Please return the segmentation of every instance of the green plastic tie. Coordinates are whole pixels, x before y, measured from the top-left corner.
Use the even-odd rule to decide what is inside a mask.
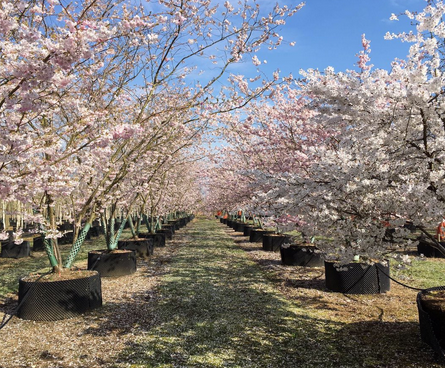
[[[130,214],[128,217],[128,221],[133,238],[134,237],[136,237],[136,233],[132,218],[132,217]]]
[[[53,250],[51,244],[51,239],[45,238],[44,239],[44,247],[50,262],[51,266],[54,267],[58,266],[58,263],[56,258],[55,258]]]
[[[127,219],[124,219],[121,224],[118,230],[118,231],[113,238],[110,239],[110,244],[108,248],[111,251],[116,249],[118,245],[118,241],[124,229]],[[114,224],[113,225],[114,227]]]
[[[91,226],[90,222],[85,224],[85,225],[78,236],[74,244],[71,248],[67,259],[64,266],[66,268],[71,268],[73,262],[79,252],[81,247],[83,244],[86,237]]]

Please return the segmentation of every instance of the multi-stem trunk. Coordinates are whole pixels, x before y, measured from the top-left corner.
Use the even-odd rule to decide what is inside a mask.
[[[115,215],[116,213],[114,205],[111,211],[109,217],[103,215],[103,222],[105,230],[105,237],[107,245],[107,250],[110,251],[117,249],[119,239],[122,233],[126,223],[127,217],[123,219],[119,227],[117,232],[115,232]]]
[[[93,222],[95,218],[95,207],[94,205],[89,218],[87,222],[84,226],[81,231],[79,231],[81,227],[81,219],[79,218],[76,224],[75,228],[75,232],[73,240],[73,243],[68,256],[65,263],[64,267],[68,269],[71,267],[85,240]]]

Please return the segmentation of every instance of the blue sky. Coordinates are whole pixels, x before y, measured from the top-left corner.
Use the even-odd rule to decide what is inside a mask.
[[[311,68],[323,70],[330,65],[337,71],[344,71],[348,69],[354,69],[357,61],[356,54],[362,49],[361,36],[364,32],[367,39],[371,40],[371,62],[377,68],[390,69],[390,63],[395,57],[404,58],[408,52],[409,44],[396,40],[385,40],[384,35],[388,32],[396,32],[414,30],[407,17],[401,17],[399,21],[389,21],[391,13],[400,14],[406,10],[415,11],[421,11],[426,5],[425,0],[306,0],[306,4],[283,28],[280,33],[288,41],[296,41],[295,47],[285,46],[271,53],[262,52],[260,60],[267,59],[267,64],[262,66],[262,70],[268,74],[279,68],[283,75],[292,74],[297,78],[299,70]],[[300,1],[288,0],[288,4],[296,4]]]

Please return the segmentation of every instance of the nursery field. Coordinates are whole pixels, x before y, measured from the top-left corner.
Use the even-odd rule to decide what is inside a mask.
[[[37,322],[21,320],[14,317],[0,331],[1,340],[0,368],[134,367],[353,367],[441,367],[431,349],[421,341],[416,303],[417,291],[392,282],[390,292],[380,295],[349,295],[327,291],[325,286],[324,269],[286,266],[281,265],[279,253],[263,251],[260,243],[249,243],[245,237],[213,219],[198,217],[178,232],[165,248],[156,248],[151,259],[138,261],[138,272],[129,276],[102,279],[103,307],[80,317],[54,322]],[[33,272],[45,272],[46,259],[42,253],[33,253],[32,257],[24,259],[0,259],[0,319],[13,311],[17,304],[18,277]],[[411,252],[412,266],[400,269],[394,262],[391,270],[392,276],[405,284],[419,288],[445,285],[445,259],[424,259]],[[104,248],[103,239],[88,240],[75,266],[86,267],[87,250]]]

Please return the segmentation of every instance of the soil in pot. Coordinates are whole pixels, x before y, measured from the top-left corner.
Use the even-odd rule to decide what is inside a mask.
[[[101,277],[111,277],[128,275],[135,273],[137,268],[136,263],[136,255],[133,250],[125,249],[118,249],[113,251],[103,250],[93,250],[88,253],[88,269],[98,271]]]
[[[60,274],[51,274],[42,276],[36,275],[24,277],[19,280],[19,303],[17,316],[22,319],[38,321],[52,321],[75,317],[81,314],[101,306],[102,302],[101,283],[99,273],[95,271],[82,270],[80,271],[67,271]]]

